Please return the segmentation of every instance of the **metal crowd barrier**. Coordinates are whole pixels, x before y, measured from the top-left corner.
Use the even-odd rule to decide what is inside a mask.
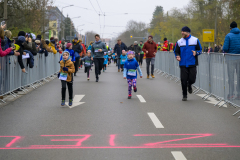
[[[206,100],[210,97],[215,97],[218,101],[215,106],[219,105],[219,108],[223,107],[225,104],[229,104],[236,108],[240,106],[240,55],[236,54],[211,53],[210,53],[203,53],[198,57],[199,63],[197,70],[198,74],[197,75],[196,82],[193,86],[197,89],[193,92],[195,94],[201,91],[207,94],[202,99]],[[171,77],[170,80],[174,79],[176,83],[180,80],[180,71],[179,62],[177,61],[173,52],[169,52],[159,51],[156,56],[155,69],[156,73],[160,74],[166,78]],[[237,115],[240,111],[239,109],[238,111],[232,115]]]
[[[44,84],[41,82],[45,81],[48,82],[48,79],[52,79],[55,78],[55,74],[59,71],[60,66],[58,62],[59,62],[60,58],[60,54],[58,52],[57,54],[49,53],[47,57],[46,58],[44,54],[39,54],[35,56],[34,57],[34,67],[30,69],[27,65],[27,59],[23,59],[23,62],[27,73],[23,73],[18,63],[17,57],[15,56],[10,56],[0,57],[0,95],[3,96],[7,94],[9,94],[13,96],[13,97],[17,97],[18,95],[14,93],[14,91],[21,88],[24,93],[28,90],[26,88],[30,86],[34,89],[36,89],[38,84],[38,86]],[[2,99],[0,99],[1,102],[7,103]]]

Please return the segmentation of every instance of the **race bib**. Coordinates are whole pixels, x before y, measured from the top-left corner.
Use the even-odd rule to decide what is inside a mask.
[[[67,79],[67,73],[65,73],[61,72],[59,78],[61,80],[62,80],[66,81]]]
[[[125,62],[126,60],[127,59],[122,59],[122,62]]]
[[[131,76],[136,76],[136,70],[132,69],[129,69],[128,71],[128,75]]]
[[[101,48],[97,48],[96,47],[95,52],[100,52],[98,50]]]
[[[87,65],[91,65],[91,62],[89,61],[85,61],[86,66]]]

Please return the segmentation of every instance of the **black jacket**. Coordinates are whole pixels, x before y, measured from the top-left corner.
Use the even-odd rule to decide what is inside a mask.
[[[138,53],[141,53],[141,49],[142,50],[140,46],[138,45],[134,45],[133,47],[133,51],[134,51],[136,56],[138,56]]]
[[[81,46],[79,42],[79,40],[76,44],[73,40],[73,44],[72,42],[73,46],[72,49],[74,52],[81,53]]]
[[[22,60],[23,51],[23,47],[22,43],[18,40],[16,40],[16,44],[20,46],[20,49],[17,51],[21,54],[18,56],[18,62],[21,68],[22,69],[26,68],[25,67]]]

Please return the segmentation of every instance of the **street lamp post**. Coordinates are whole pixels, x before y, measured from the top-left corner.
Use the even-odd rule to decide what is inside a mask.
[[[63,7],[62,6],[62,10],[61,21],[61,27],[62,39],[64,38],[64,31],[65,27],[63,27],[63,9],[69,7],[73,6],[75,5],[71,5]],[[64,29],[63,30],[63,28],[64,28]]]

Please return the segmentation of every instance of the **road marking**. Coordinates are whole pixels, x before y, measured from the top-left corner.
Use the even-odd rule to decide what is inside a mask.
[[[160,121],[159,120],[154,113],[148,113],[148,114],[150,118],[154,124],[156,128],[164,128],[164,127]]]
[[[137,96],[139,99],[141,103],[146,103],[145,99],[140,95],[137,95]]]
[[[188,160],[186,158],[181,151],[173,151],[171,152],[175,159],[176,160]]]
[[[86,102],[80,102],[85,95],[75,95],[73,101],[73,105],[71,106],[68,105],[68,102],[66,102],[66,104],[70,109],[85,103]]]

